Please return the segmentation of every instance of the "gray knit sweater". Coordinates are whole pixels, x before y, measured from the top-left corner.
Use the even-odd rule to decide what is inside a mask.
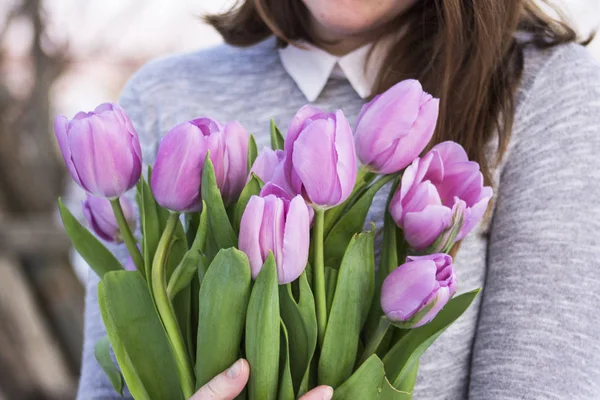
[[[579,45],[565,45],[547,50],[528,49],[525,54],[524,76],[516,96],[517,107],[511,144],[503,163],[496,172],[497,186],[493,217],[487,226],[481,226],[464,241],[455,261],[459,282],[459,293],[483,286],[482,294],[471,308],[435,342],[422,358],[414,398],[419,400],[440,399],[458,400],[541,399],[587,400],[600,398],[600,140],[600,65]],[[155,61],[142,68],[129,82],[122,95],[121,104],[131,117],[140,136],[145,163],[153,162],[160,137],[177,123],[204,115],[223,121],[238,120],[257,137],[259,148],[268,144],[269,119],[273,117],[285,133],[289,119],[307,101],[282,66],[272,38],[250,48],[241,49],[223,45],[210,49]],[[97,303],[97,277],[91,271],[87,288],[83,361],[78,399],[118,399],[93,356],[94,342],[105,334]],[[332,78],[314,104],[327,110],[341,108],[353,123],[363,102],[346,80]],[[386,192],[374,201],[370,217],[381,228]],[[491,143],[490,157],[495,154]]]

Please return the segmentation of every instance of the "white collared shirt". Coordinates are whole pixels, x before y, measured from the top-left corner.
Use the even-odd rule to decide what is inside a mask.
[[[368,55],[373,45],[367,44],[341,57],[335,56],[311,44],[303,43],[304,48],[289,45],[279,50],[280,59],[284,68],[297,85],[309,102],[314,102],[320,95],[330,77],[343,78],[347,79],[358,95],[362,98],[370,97],[377,74],[380,58],[374,53],[368,60]]]

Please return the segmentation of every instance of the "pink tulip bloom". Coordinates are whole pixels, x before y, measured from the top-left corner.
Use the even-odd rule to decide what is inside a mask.
[[[97,236],[106,241],[119,243],[122,242],[122,238],[119,227],[114,214],[109,200],[101,197],[92,196],[88,194],[83,204],[83,213],[91,228],[95,232]],[[126,220],[132,231],[135,230],[136,222],[134,211],[131,202],[124,196],[119,199]]]
[[[456,290],[456,279],[452,263],[452,257],[446,254],[434,254],[420,257],[408,257],[407,262],[390,273],[382,285],[381,300],[381,306],[386,318],[394,324],[402,328],[415,328],[423,325],[431,321],[453,296]]]
[[[197,211],[201,209],[202,201],[200,196],[202,172],[207,152],[210,151],[210,157],[214,167],[216,180],[226,205],[230,204],[236,200],[243,188],[246,179],[248,142],[249,136],[246,130],[237,122],[231,122],[224,126],[215,120],[208,118],[200,118],[180,124],[171,129],[160,142],[151,180],[151,187],[155,198],[160,205],[171,210],[180,212]]]
[[[285,142],[285,172],[294,194],[302,194],[308,202],[319,207],[333,207],[345,201],[351,193],[355,185],[357,172],[355,147],[351,128],[341,110],[331,113],[326,113],[319,109],[307,105],[300,109],[290,124]]]
[[[121,107],[107,103],[99,106],[93,111],[88,113],[79,111],[71,121],[61,115],[57,117],[54,123],[55,134],[66,165],[72,177],[79,186],[93,195],[112,199],[119,197],[136,185],[141,175],[142,159],[141,150],[138,136],[130,120]]]
[[[401,81],[363,106],[357,119],[355,132],[358,156],[362,163],[374,171],[381,174],[389,174],[399,172],[411,163],[425,148],[431,139],[434,132],[437,121],[439,109],[439,100],[424,92],[419,82],[413,79]]]
[[[422,158],[417,158],[405,171],[398,189],[392,199],[389,210],[396,224],[403,229],[406,241],[414,250],[424,250],[437,241],[436,249],[431,251],[440,251],[465,237],[483,217],[493,193],[492,188],[483,185],[483,177],[478,164],[468,160],[467,154],[461,146],[453,142],[445,142],[437,145]]]
[[[307,265],[310,237],[309,233],[310,227],[308,207],[301,196],[296,196],[291,201],[269,193],[266,197],[252,196],[247,205],[241,221],[239,240],[239,249],[248,255],[253,279],[257,277],[270,251],[273,251],[278,273],[278,280],[280,284],[285,284],[293,281],[301,275]]]

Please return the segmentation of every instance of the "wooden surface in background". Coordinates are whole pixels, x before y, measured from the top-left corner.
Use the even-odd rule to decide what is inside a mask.
[[[46,318],[33,294],[33,290],[19,264],[14,258],[0,254],[0,319],[1,323],[0,328],[0,395],[8,399],[63,399],[74,398],[75,379],[72,374],[56,340],[48,331]]]

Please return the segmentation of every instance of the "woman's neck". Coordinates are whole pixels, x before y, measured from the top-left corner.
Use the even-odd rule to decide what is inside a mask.
[[[376,29],[370,32],[362,32],[359,34],[354,35],[340,34],[329,31],[315,22],[314,22],[311,28],[314,35],[315,45],[333,55],[338,56],[343,56],[369,43],[377,41],[385,34],[385,30],[381,29]]]

